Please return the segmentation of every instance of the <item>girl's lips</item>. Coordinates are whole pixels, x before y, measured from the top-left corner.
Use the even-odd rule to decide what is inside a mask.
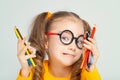
[[[69,53],[63,53],[63,55],[72,56],[74,57],[74,55]]]

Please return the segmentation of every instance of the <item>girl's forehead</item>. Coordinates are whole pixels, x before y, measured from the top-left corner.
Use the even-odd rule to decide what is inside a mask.
[[[73,34],[77,35],[84,34],[84,32],[83,23],[79,20],[78,20],[64,19],[62,20],[58,20],[52,23],[51,28],[50,26],[50,31],[55,32],[60,32],[64,30],[69,30],[73,32]]]

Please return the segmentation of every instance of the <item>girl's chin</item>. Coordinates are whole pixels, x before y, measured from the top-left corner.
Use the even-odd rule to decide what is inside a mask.
[[[65,60],[61,62],[63,63],[62,64],[65,66],[70,66],[75,63],[72,61]]]

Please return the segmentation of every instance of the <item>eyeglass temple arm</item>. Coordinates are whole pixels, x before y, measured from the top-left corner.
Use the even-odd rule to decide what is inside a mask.
[[[46,35],[60,35],[58,33],[48,32],[46,32]]]

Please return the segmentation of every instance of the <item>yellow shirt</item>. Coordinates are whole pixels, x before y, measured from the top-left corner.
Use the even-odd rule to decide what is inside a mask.
[[[96,68],[95,68],[93,72],[89,72],[84,69],[82,70],[81,75],[81,80],[101,80],[101,78]],[[46,59],[43,63],[43,64],[45,71],[44,75],[43,76],[44,80],[70,80],[70,76],[69,76],[65,78],[58,78],[51,75],[48,70],[48,62]],[[31,72],[30,70],[30,75],[26,78],[22,77],[19,72],[17,79],[18,80],[32,80],[33,74],[32,70]]]

